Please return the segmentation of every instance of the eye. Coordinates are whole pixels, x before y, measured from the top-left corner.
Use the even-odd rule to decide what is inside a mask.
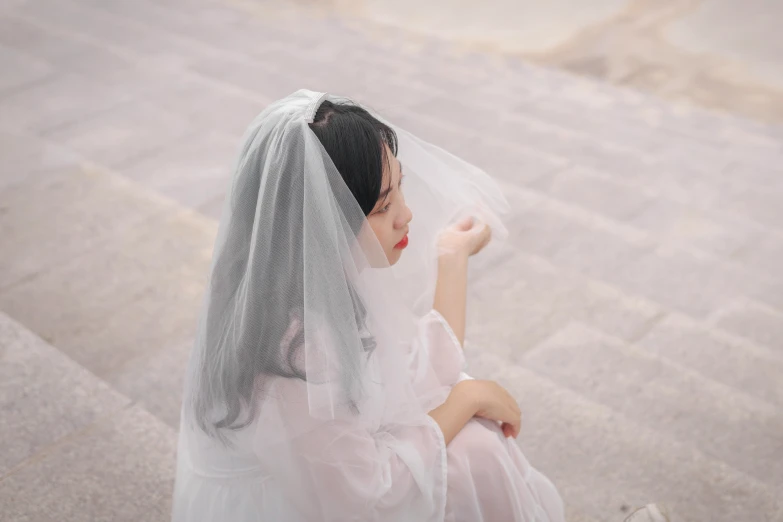
[[[377,211],[377,213],[384,213],[388,211],[391,205],[391,203],[389,203]]]

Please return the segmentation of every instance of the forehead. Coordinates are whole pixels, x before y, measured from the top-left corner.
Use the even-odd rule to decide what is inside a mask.
[[[401,173],[401,164],[399,161],[391,152],[387,146],[387,159],[384,163],[383,177],[385,181],[389,181],[389,176],[391,176],[391,181],[393,182],[399,178]]]

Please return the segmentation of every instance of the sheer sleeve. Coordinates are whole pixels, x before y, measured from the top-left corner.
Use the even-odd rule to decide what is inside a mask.
[[[439,312],[432,310],[419,321],[417,335],[411,344],[410,367],[412,377],[417,394],[425,401],[437,402],[436,397],[443,398],[443,394],[460,380],[460,375],[466,366],[463,350],[454,332]],[[434,407],[439,404],[430,404]]]
[[[429,415],[422,414],[401,424],[385,425],[375,431],[343,419],[322,423],[308,417],[306,387],[293,379],[281,379],[272,394],[285,399],[285,409],[270,416],[265,415],[262,407],[255,437],[256,452],[264,468],[277,479],[290,504],[295,505],[308,522],[376,521],[381,522],[442,522],[445,513],[447,464],[446,444],[441,429]],[[443,317],[434,310],[419,320],[415,338],[409,343],[411,376],[417,394],[426,412],[441,404],[459,378],[465,362],[461,346]],[[299,433],[296,437],[270,444],[275,433]],[[284,418],[285,427],[264,422],[266,418]]]
[[[384,426],[372,432],[359,425],[344,421],[333,421],[318,425],[298,436],[281,442],[275,447],[264,445],[262,440],[267,427],[259,426],[256,433],[258,457],[263,468],[277,480],[286,497],[286,503],[295,507],[302,519],[311,522],[411,522],[442,522],[445,511],[447,478],[447,457],[445,441],[439,426],[432,418],[425,414],[403,425]],[[293,422],[296,411],[288,410],[288,414]]]

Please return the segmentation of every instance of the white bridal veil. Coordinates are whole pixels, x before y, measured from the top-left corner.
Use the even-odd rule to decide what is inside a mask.
[[[437,520],[443,502],[433,490],[444,477],[444,455],[417,449],[411,430],[433,430],[428,413],[449,391],[437,383],[423,396],[410,378],[411,346],[419,319],[431,309],[434,291],[437,233],[462,213],[476,213],[491,224],[495,237],[505,232],[497,217],[508,206],[498,186],[482,171],[388,123],[398,135],[398,157],[405,171],[404,195],[414,217],[410,225],[410,242],[399,263],[390,267],[361,209],[309,125],[322,102],[351,103],[343,99],[303,89],[269,106],[254,120],[245,135],[222,216],[196,340],[188,367],[182,418],[174,520],[211,520],[210,510],[224,515],[232,509],[256,512],[259,520],[280,521],[355,520],[338,514],[344,502],[355,502],[356,520]],[[314,433],[327,433],[316,468],[299,468],[294,464]],[[394,499],[383,493],[397,471],[394,462],[406,467],[411,492]],[[349,441],[358,460],[329,461],[329,450],[342,441]],[[304,490],[316,507],[298,505],[292,512],[286,491]],[[323,490],[312,484],[319,465],[329,470]],[[218,493],[206,486],[224,478]],[[254,488],[247,499],[242,489]]]

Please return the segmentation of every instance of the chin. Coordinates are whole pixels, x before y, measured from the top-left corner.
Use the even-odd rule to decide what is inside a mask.
[[[390,266],[395,264],[398,262],[402,255],[402,250],[394,248],[391,252],[387,254],[387,258]]]

